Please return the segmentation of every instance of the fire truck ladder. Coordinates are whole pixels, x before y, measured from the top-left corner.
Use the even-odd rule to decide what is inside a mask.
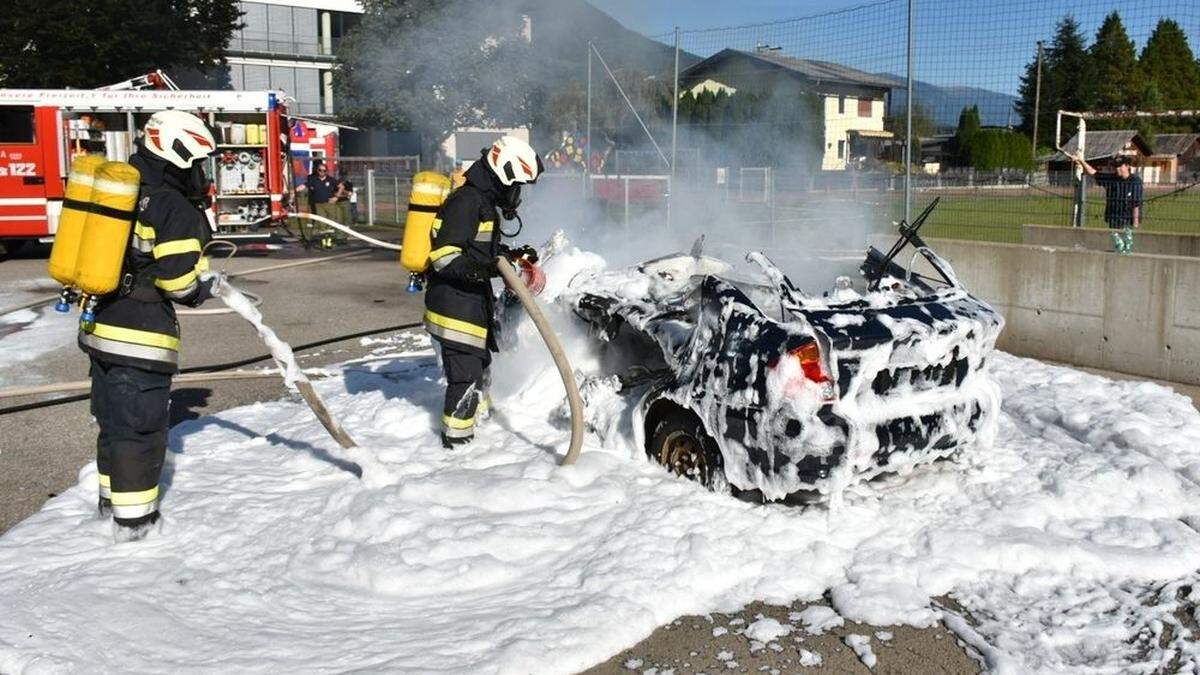
[[[149,89],[178,91],[180,87],[164,72],[159,68],[153,72],[117,83],[97,88],[103,90],[145,90]]]

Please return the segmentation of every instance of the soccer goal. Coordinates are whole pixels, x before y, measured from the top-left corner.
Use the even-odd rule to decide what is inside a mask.
[[[1159,209],[1158,225],[1173,231],[1200,231],[1200,222],[1187,222],[1185,203],[1189,198],[1200,203],[1195,187],[1200,184],[1200,124],[1180,123],[1186,120],[1200,120],[1200,110],[1157,110],[1073,111],[1059,110],[1056,117],[1055,146],[1060,153],[1059,162],[1079,156],[1093,163],[1125,157],[1132,160],[1134,169],[1146,186],[1148,201],[1172,198],[1174,207]],[[1073,168],[1075,194],[1071,214],[1071,225],[1081,228],[1088,222],[1088,192],[1082,169],[1077,166]],[[1089,129],[1089,123],[1100,120],[1123,121],[1127,124],[1104,124],[1101,129]],[[1143,132],[1148,127],[1162,130],[1152,133]]]

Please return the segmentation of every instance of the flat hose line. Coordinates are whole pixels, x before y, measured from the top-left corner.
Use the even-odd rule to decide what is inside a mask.
[[[371,248],[363,248],[357,250],[326,257],[306,259],[277,264],[229,274],[229,278],[239,278],[274,271],[302,266],[327,262],[363,255],[370,252]],[[44,296],[21,304],[0,309],[0,316],[54,302],[58,299],[60,295]],[[224,310],[201,310],[181,309],[176,312],[182,315],[228,313]]]
[[[384,333],[413,329],[423,326],[423,322],[413,322],[330,337],[293,347],[293,351],[304,351],[342,341]],[[179,375],[210,374],[242,367],[271,359],[270,353],[230,362],[185,368],[179,371]],[[0,415],[3,415],[37,409],[86,400],[91,397],[89,392],[75,395],[56,398],[12,406],[0,409]],[[0,399],[5,398],[3,390],[0,390]]]

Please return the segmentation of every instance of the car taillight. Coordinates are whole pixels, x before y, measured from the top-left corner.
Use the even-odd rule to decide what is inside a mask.
[[[794,360],[800,367],[800,371],[803,375],[803,380],[794,379],[783,388],[785,395],[794,396],[813,384],[818,385],[822,401],[829,402],[836,400],[836,388],[823,360],[819,344],[815,340],[788,351],[783,358]],[[782,359],[771,364],[773,369],[779,367]],[[805,381],[812,384],[805,385]]]
[[[789,355],[799,360],[803,372],[807,379],[816,383],[826,383],[831,381],[824,368],[819,347],[815,341],[789,351]]]

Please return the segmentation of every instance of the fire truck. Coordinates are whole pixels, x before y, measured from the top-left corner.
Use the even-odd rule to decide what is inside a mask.
[[[295,194],[291,145],[295,120],[288,114],[286,94],[279,91],[197,91],[136,88],[172,82],[159,73],[98,90],[52,90],[0,89],[0,237],[8,247],[30,240],[52,240],[62,206],[66,177],[73,157],[94,152],[115,160],[126,160],[134,150],[139,131],[152,113],[167,109],[187,110],[202,116],[213,130],[219,147],[204,166],[212,184],[209,214],[214,233],[224,239],[246,240],[266,244],[294,207]],[[336,148],[336,137],[328,147]]]

